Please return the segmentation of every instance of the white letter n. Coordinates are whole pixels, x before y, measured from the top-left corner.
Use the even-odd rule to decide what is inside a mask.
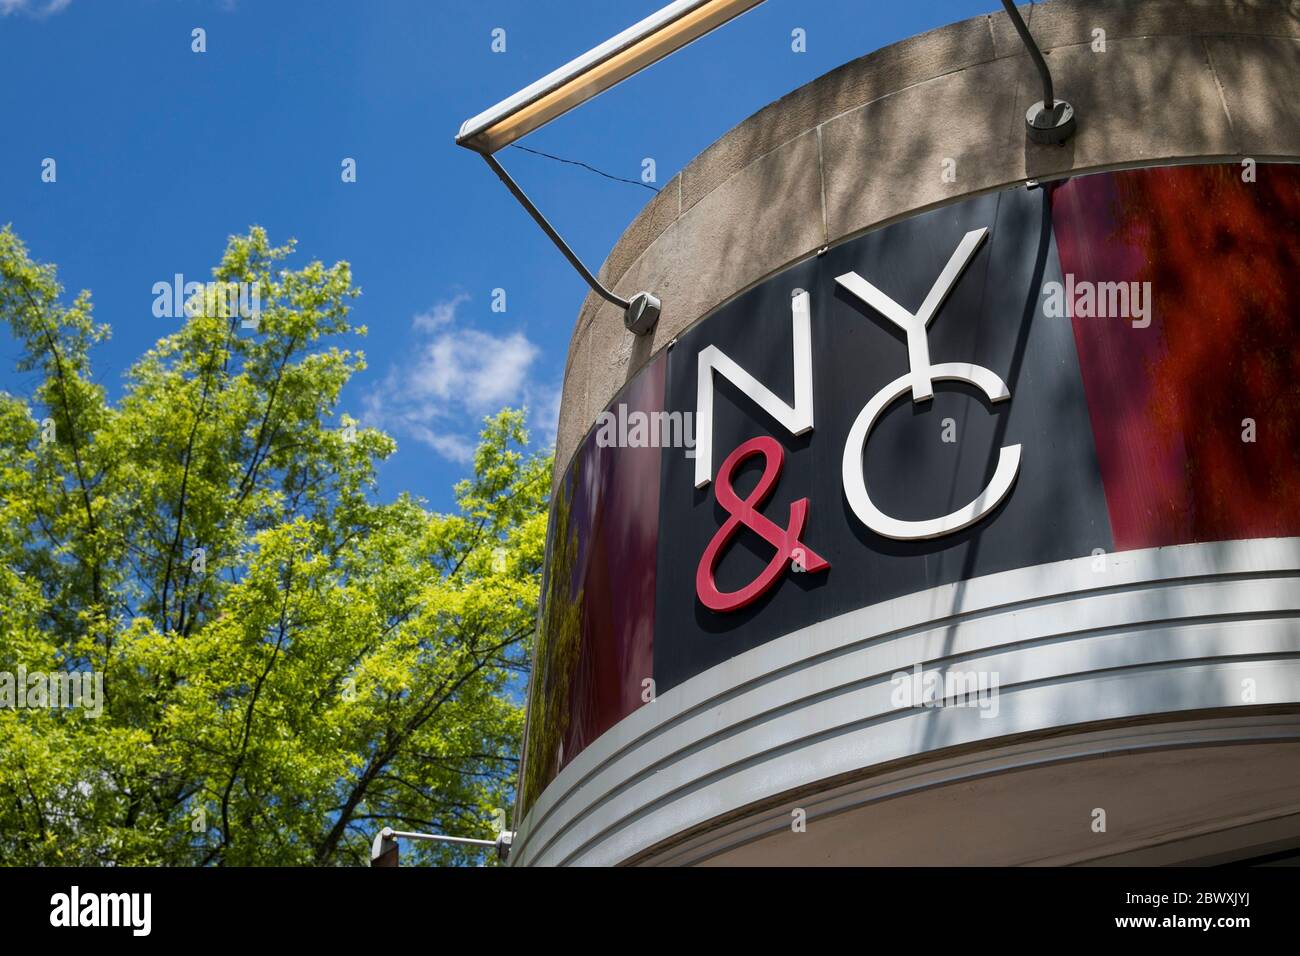
[[[810,326],[810,295],[805,291],[801,291],[792,298],[794,406],[788,405],[713,344],[701,350],[698,356],[698,371],[696,421],[695,487],[702,488],[711,481],[713,468],[712,445],[714,370],[722,375],[793,435],[801,435],[813,429],[813,394]]]

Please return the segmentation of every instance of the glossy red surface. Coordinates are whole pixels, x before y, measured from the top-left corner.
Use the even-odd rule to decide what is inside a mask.
[[[1071,316],[1117,550],[1201,541],[1300,534],[1300,188],[1300,165],[1260,164],[1255,182],[1245,182],[1241,165],[1171,166],[1095,175],[1069,181],[1053,191],[1053,220],[1063,272],[1082,282],[1150,282],[1151,324],[1143,329],[1124,319]],[[1254,422],[1255,442],[1243,441],[1250,419]]]
[[[597,737],[645,702],[646,679],[652,679],[659,498],[660,447],[602,447],[595,429],[584,441],[559,488],[552,510],[548,570],[547,597],[534,672],[524,793],[528,804],[551,778]],[[626,416],[663,410],[666,353],[662,353],[643,370],[611,406],[616,416],[623,404]]]

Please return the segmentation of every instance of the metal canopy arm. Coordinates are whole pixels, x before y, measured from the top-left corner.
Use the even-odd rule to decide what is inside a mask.
[[[664,7],[610,39],[463,124],[455,142],[479,153],[588,284],[601,297],[623,309],[625,327],[641,336],[652,330],[660,314],[660,299],[648,292],[638,292],[629,302],[603,286],[584,265],[493,156],[495,152],[680,49],[760,4],[763,0],[673,0]]]
[[[1049,69],[1043,56],[1012,0],[1001,0],[1011,19],[1016,30],[1034,62],[1042,80],[1044,91],[1043,102],[1048,109],[1052,108],[1054,104],[1053,82]]]
[[[1043,83],[1043,99],[1030,107],[1026,115],[1027,133],[1032,141],[1045,144],[1061,144],[1070,138],[1075,130],[1075,119],[1073,107],[1067,101],[1055,99],[1053,81],[1045,59],[1028,28],[1012,0],[1001,0],[1015,28],[1035,65]]]
[[[658,320],[661,307],[660,299],[648,292],[638,292],[630,301],[622,298],[604,286],[581,261],[545,217],[491,153],[482,153],[483,158],[514,196],[578,272],[589,286],[601,297],[623,310],[625,327],[636,335],[643,335],[650,331]]]
[[[399,866],[398,839],[440,842],[462,845],[489,847],[495,848],[498,858],[503,861],[507,860],[514,835],[513,831],[501,831],[495,840],[489,840],[394,830],[390,827],[384,827],[374,838],[371,850],[371,866],[385,868]]]
[[[605,288],[576,255],[545,217],[491,153],[482,153],[483,158],[519,202],[579,273],[587,284],[601,297],[624,310],[630,309],[631,303]]]

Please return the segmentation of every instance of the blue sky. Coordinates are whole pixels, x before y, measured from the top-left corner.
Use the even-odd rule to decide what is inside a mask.
[[[298,239],[296,262],[348,260],[362,289],[352,319],[368,326],[368,370],[351,382],[341,409],[395,434],[400,449],[379,473],[382,498],[407,490],[447,509],[482,416],[505,404],[529,403],[536,440],[550,440],[568,339],[586,288],[480,159],[452,143],[461,122],[651,13],[667,0],[311,0],[0,0],[0,223],[11,222],[37,260],[57,263],[67,290],[91,289],[98,319],[112,324],[113,338],[96,352],[96,377],[116,396],[125,370],[174,320],[154,318],[152,285],[178,274],[205,282],[229,235],[260,223],[275,243]],[[998,0],[768,0],[745,16],[521,141],[525,145],[637,180],[645,157],[654,158],[660,184],[731,127],[769,102],[848,60],[915,33],[999,8]],[[650,195],[648,191],[511,149],[500,157],[593,270]],[[0,388],[26,395],[32,383],[14,371],[17,346],[0,336]],[[57,160],[57,183],[40,181],[45,157]],[[356,159],[357,182],[340,181],[343,158]],[[807,52],[791,52],[791,30],[806,31]],[[191,52],[193,28],[206,30],[206,53]],[[491,52],[493,29],[506,30],[506,52]],[[495,288],[506,290],[506,312],[490,309]]]

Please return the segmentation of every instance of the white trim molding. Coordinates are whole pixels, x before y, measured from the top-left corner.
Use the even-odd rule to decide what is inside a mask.
[[[1154,746],[1163,738],[1153,727],[1214,717],[1210,732],[1232,740],[1265,739],[1271,731],[1253,721],[1300,705],[1300,537],[1202,543],[1086,557],[994,574],[899,597],[795,631],[734,657],[668,690],[615,725],[570,762],[539,796],[522,823],[510,860],[513,865],[612,865],[656,857],[696,839],[683,861],[710,853],[695,835],[741,818],[761,832],[769,809],[791,794],[811,794],[809,807],[852,777],[854,792],[880,785],[905,764],[904,776],[932,773],[945,780],[989,754],[1033,754],[1048,734],[1064,755],[1074,746],[1126,749],[1105,735],[1128,735],[1133,747]],[[899,674],[956,672],[991,676],[992,706],[954,706],[945,698],[899,707]],[[1178,730],[1167,746],[1188,746]]]

